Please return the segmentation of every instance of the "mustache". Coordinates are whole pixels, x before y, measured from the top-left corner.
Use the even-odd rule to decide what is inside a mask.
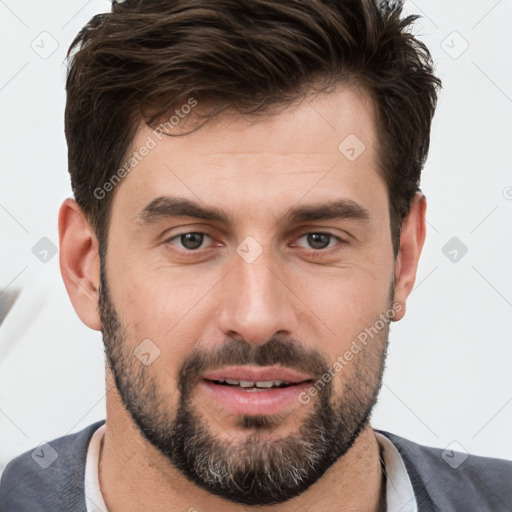
[[[227,366],[255,365],[260,366],[280,366],[303,372],[313,376],[315,380],[328,372],[328,359],[318,350],[305,348],[301,343],[294,340],[273,337],[261,345],[254,345],[239,339],[227,341],[212,350],[201,349],[197,347],[186,357],[178,373],[178,388],[182,393],[190,389],[201,377],[205,372]]]

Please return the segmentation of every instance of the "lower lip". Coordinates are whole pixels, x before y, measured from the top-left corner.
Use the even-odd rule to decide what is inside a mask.
[[[265,415],[278,414],[295,403],[300,403],[298,398],[301,392],[303,392],[311,386],[311,382],[304,382],[286,387],[263,390],[254,390],[254,388],[245,388],[217,384],[204,378],[201,382],[202,388],[214,398],[218,402],[231,411],[236,414],[253,415]]]

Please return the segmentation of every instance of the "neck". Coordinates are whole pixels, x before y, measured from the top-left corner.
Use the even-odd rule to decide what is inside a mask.
[[[156,512],[174,512],[207,510],[211,512],[246,512],[250,507],[233,503],[211,494],[190,482],[157,450],[142,436],[117,397],[107,399],[107,418],[105,434],[102,444],[99,467],[99,479],[102,493],[109,512],[150,510]],[[335,512],[351,511],[380,512],[382,485],[382,476],[379,453],[379,446],[370,424],[360,434],[353,447],[330,468],[318,481],[297,497],[284,503],[270,506],[258,507],[262,512],[290,512],[303,509],[313,512]]]

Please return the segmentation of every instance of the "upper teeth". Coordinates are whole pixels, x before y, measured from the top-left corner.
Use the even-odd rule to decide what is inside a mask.
[[[269,388],[275,386],[279,386],[283,384],[289,384],[289,382],[280,380],[270,381],[263,381],[257,382],[236,380],[232,379],[219,379],[218,381],[222,383],[226,383],[232,385],[238,385],[242,387],[253,387],[255,386],[261,388]]]

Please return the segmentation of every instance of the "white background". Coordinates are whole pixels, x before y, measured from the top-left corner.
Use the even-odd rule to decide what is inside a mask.
[[[401,322],[392,324],[390,352],[380,401],[373,416],[373,427],[387,430],[424,444],[444,448],[454,441],[471,453],[512,459],[512,337],[510,331],[512,311],[512,176],[510,151],[512,128],[511,0],[406,1],[406,11],[423,14],[414,31],[429,46],[444,85],[433,127],[430,156],[423,174],[422,189],[428,200],[428,232],[415,287],[409,299],[407,315]],[[101,336],[82,325],[71,306],[60,277],[57,254],[44,264],[31,251],[43,236],[58,244],[57,213],[61,201],[70,194],[63,124],[65,67],[62,62],[73,36],[95,14],[110,9],[105,0],[31,1],[0,0],[0,49],[1,155],[0,222],[1,243],[0,288],[6,293],[22,293],[0,329],[0,470],[9,458],[38,444],[83,427],[104,416],[103,363]],[[469,249],[455,264],[441,250],[455,236]],[[42,59],[33,48],[48,53],[54,44],[59,44],[54,53]]]

